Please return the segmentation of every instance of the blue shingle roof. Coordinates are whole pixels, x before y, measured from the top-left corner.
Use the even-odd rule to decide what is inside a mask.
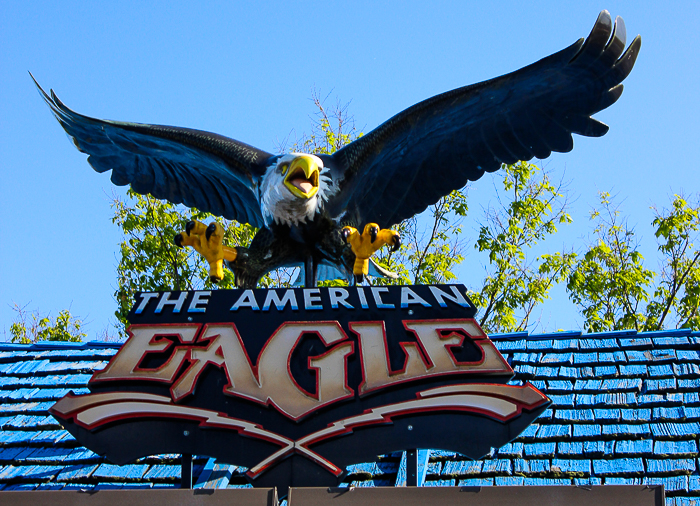
[[[537,382],[555,404],[537,420],[537,428],[530,428],[512,443],[498,450],[495,458],[513,460],[512,473],[494,476],[494,486],[562,484],[665,484],[669,504],[686,504],[684,497],[693,497],[700,505],[700,479],[697,444],[700,427],[700,373],[699,334],[686,330],[637,334],[632,331],[587,335],[539,336],[535,344],[521,334],[515,339],[504,336],[491,336],[497,347],[510,353],[517,378]],[[470,483],[487,476],[483,472],[469,475]],[[556,374],[551,370],[559,365]]]
[[[662,484],[666,487],[668,505],[700,504],[700,464],[697,446],[700,433],[700,333],[682,330],[638,334],[633,331],[587,335],[576,333],[529,337],[522,333],[491,336],[499,350],[509,355],[518,379],[530,381],[547,393],[554,403],[539,419],[513,442],[495,451],[493,456],[477,462],[431,455],[431,461],[442,462],[442,474],[427,476],[426,485],[445,484],[447,474],[459,485],[499,486],[542,485]]]
[[[527,378],[550,397],[554,404],[516,439],[477,462],[447,451],[420,451],[425,486],[489,486],[663,484],[667,491],[667,506],[700,503],[700,465],[698,449],[700,426],[700,333],[684,329],[640,334],[630,331],[583,335],[578,331],[532,336],[522,333],[490,336],[516,370],[515,383]],[[119,347],[118,343],[41,343],[33,345],[0,344],[0,487],[5,490],[160,487],[178,487],[180,474],[179,455],[152,456],[128,466],[115,466],[80,445],[47,414],[47,409],[69,390],[83,392],[92,372],[103,367]],[[392,486],[405,480],[405,454],[396,453],[378,458],[377,462],[351,466],[346,482],[358,486]],[[194,478],[197,487],[246,487],[242,474],[247,469],[201,457],[195,459]]]
[[[56,401],[71,390],[75,393],[87,393],[86,385],[94,370],[103,368],[120,347],[119,343],[62,343],[45,342],[32,345],[0,344],[0,490],[53,490],[67,488],[125,488],[161,486],[179,486],[179,455],[153,456],[134,465],[116,466],[107,463],[105,459],[78,444],[47,411]],[[195,475],[204,468],[207,458],[198,458],[194,467]],[[244,481],[240,475],[233,481],[238,485],[243,485]]]

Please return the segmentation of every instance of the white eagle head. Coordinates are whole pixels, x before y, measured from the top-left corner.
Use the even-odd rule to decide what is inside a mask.
[[[315,214],[321,210],[329,195],[331,184],[330,173],[329,169],[324,167],[323,161],[316,155],[300,153],[292,153],[279,158],[269,165],[262,179],[260,189],[260,200],[263,217],[267,226],[275,222],[280,224],[297,225],[313,218]]]

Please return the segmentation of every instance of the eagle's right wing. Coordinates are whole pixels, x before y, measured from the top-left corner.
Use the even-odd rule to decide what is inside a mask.
[[[258,184],[274,155],[232,139],[204,131],[175,127],[101,120],[78,114],[63,104],[52,91],[50,96],[34,81],[42,96],[61,125],[80,151],[89,155],[88,161],[98,173],[112,170],[111,181],[117,185],[130,185],[137,193],[146,194],[178,204],[182,204],[229,219],[259,227],[264,225],[258,198]]]

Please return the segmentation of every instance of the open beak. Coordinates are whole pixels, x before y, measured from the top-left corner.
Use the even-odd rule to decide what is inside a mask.
[[[312,198],[318,192],[319,184],[319,176],[320,172],[318,166],[311,156],[300,155],[293,160],[285,172],[284,183],[293,195],[299,198],[306,199]]]

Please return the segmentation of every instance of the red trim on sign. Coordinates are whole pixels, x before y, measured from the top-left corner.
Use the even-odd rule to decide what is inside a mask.
[[[311,356],[307,356],[307,369],[316,369],[316,393],[315,397],[318,401],[320,388],[318,367],[311,364],[311,361],[320,359],[334,352],[336,348],[342,347],[350,345],[350,352],[344,355],[344,389],[350,391],[350,393],[344,396],[333,399],[319,406],[319,408],[327,405],[332,402],[338,402],[349,398],[353,398],[355,394],[354,390],[349,386],[348,375],[348,358],[355,353],[355,347],[354,342],[348,340],[347,334],[346,337],[325,352],[319,355]],[[296,382],[290,372],[290,376],[296,385]]]
[[[291,370],[291,357],[299,343],[303,335],[307,334],[316,335],[328,349],[328,344],[319,331],[315,330],[307,331],[302,330],[298,335],[287,357],[286,363],[287,373],[289,378],[296,388],[306,396],[317,401],[319,400],[319,380],[318,371],[316,371],[315,378],[315,392],[310,392],[304,388],[298,383]],[[341,329],[342,334],[345,336],[338,344],[342,343],[348,338]],[[310,369],[309,361],[312,357],[307,357],[307,369]],[[336,344],[329,351],[329,349],[320,356],[325,355],[338,345]]]
[[[326,347],[331,346],[318,330],[305,328],[321,325],[335,325],[343,338],[335,342],[331,348],[321,356],[331,352],[336,346],[348,342],[349,338],[338,321],[329,320],[318,321],[286,322],[281,324],[268,338],[259,353],[257,362],[253,364],[249,356],[248,351],[235,323],[231,322],[207,324],[199,334],[197,342],[210,341],[221,335],[205,336],[210,327],[221,326],[230,326],[239,342],[241,348],[256,382],[260,386],[259,370],[259,360],[274,337],[285,327],[299,327],[300,330],[291,348],[286,360],[287,370],[290,380],[301,393],[318,401],[319,379],[316,375],[316,394],[311,394],[301,387],[292,374],[290,366],[291,356],[296,347],[304,334],[316,334]],[[196,377],[191,390],[174,400],[179,401],[193,392],[206,365],[210,364],[224,369],[227,379],[227,383],[222,390],[224,395],[248,400],[267,407],[271,406],[287,418],[297,421],[308,416],[318,410],[336,402],[354,397],[354,391],[349,387],[346,355],[345,373],[345,387],[353,393],[330,400],[296,417],[287,413],[267,394],[265,401],[234,391],[226,391],[233,386],[225,361],[222,366],[208,360],[199,372]],[[174,380],[173,386],[185,374],[185,372]],[[195,365],[194,362],[186,371]],[[171,386],[171,397],[173,395]],[[355,349],[353,344],[353,354]]]
[[[351,433],[358,428],[392,423],[396,417],[427,413],[452,413],[467,412],[504,422],[519,416],[523,409],[534,409],[549,401],[542,393],[530,384],[521,387],[487,383],[478,384],[468,383],[437,388],[465,387],[464,392],[458,389],[421,397],[420,393],[428,393],[432,390],[417,393],[415,399],[368,409],[357,415],[331,423],[327,427],[294,441],[285,436],[264,429],[262,425],[230,417],[222,412],[174,404],[163,397],[164,402],[155,401],[142,398],[137,392],[132,400],[128,396],[133,392],[113,392],[119,398],[109,399],[109,394],[90,394],[83,396],[68,395],[63,398],[94,397],[94,402],[66,413],[60,413],[51,407],[49,411],[60,419],[73,420],[75,424],[88,430],[95,430],[108,424],[136,418],[176,419],[198,421],[200,427],[233,430],[241,436],[266,441],[282,447],[246,473],[254,479],[273,465],[293,453],[309,458],[338,477],[344,471],[309,448],[313,445]],[[77,419],[81,414],[109,404],[114,405],[115,414],[102,417],[93,423],[85,423]],[[526,389],[533,390],[543,397],[539,401],[529,404],[519,400],[517,395],[509,396],[499,392]],[[499,415],[497,406],[490,410],[478,405],[470,405],[478,397],[494,398],[504,401],[507,405],[501,405],[502,412],[511,412],[507,415]],[[480,385],[487,387],[496,387],[496,392],[472,389]],[[347,344],[339,341],[338,346]]]
[[[187,391],[177,396],[174,394],[173,389],[180,379],[186,376],[190,370],[197,365],[200,360],[192,358],[192,352],[199,350],[207,350],[212,345],[211,341],[221,335],[219,334],[204,338],[203,337],[207,332],[209,324],[205,324],[203,330],[196,339],[197,344],[204,341],[209,341],[208,346],[189,346],[183,362],[187,361],[191,363],[180,375],[175,378],[171,385],[170,392],[171,397],[176,403],[192,394],[195,390],[201,375],[209,364],[220,367],[217,363],[207,360],[201,367],[199,371],[196,375],[192,383],[192,387]],[[226,367],[224,367],[224,373],[226,374],[228,382],[224,389],[231,385],[231,381]],[[213,352],[223,358],[223,354],[220,354],[221,348]]]
[[[301,327],[301,331],[298,334],[286,360],[287,366],[287,373],[290,379],[297,389],[305,395],[317,401],[319,400],[319,376],[317,371],[316,378],[316,390],[315,394],[310,393],[300,386],[294,377],[291,370],[291,356],[304,334],[315,334],[328,349],[329,344],[323,336],[318,330],[305,330],[304,325],[317,325],[321,324],[326,325],[335,325],[340,333],[343,337],[334,343],[332,347],[318,357],[321,357],[333,351],[337,346],[346,343],[349,338],[338,321],[328,320],[321,320],[323,321],[286,322],[281,325],[270,337],[260,352],[261,357],[271,339],[276,335],[279,330],[286,326]],[[349,388],[347,372],[347,355],[345,358],[345,387],[351,390],[352,394],[337,398],[318,405],[312,409],[296,417],[284,412],[275,402],[273,399],[268,398],[270,403],[285,416],[296,421],[306,417],[324,407],[354,396],[354,391]],[[310,368],[308,360],[313,357],[307,357],[307,367]],[[352,351],[354,353],[354,345]]]
[[[486,353],[480,343],[477,343],[475,339],[462,328],[449,328],[436,329],[438,335],[441,340],[446,340],[456,335],[460,340],[457,344],[447,344],[443,345],[447,351],[451,358],[451,359],[456,366],[471,365],[477,366],[483,364],[486,359]],[[465,343],[465,339],[470,339],[473,344],[481,351],[481,358],[482,359],[470,362],[460,361],[455,357],[453,349],[456,348],[463,347]]]
[[[440,373],[435,373],[434,376],[449,374],[462,373],[473,375],[473,374],[500,373],[515,373],[499,351],[473,318],[467,319],[443,319],[409,320],[403,320],[402,322],[407,332],[411,332],[416,336],[416,340],[421,342],[417,332],[407,327],[407,323],[420,322],[459,323],[470,322],[484,334],[478,337],[473,336],[462,327],[455,328],[447,327],[436,329],[441,339],[445,339],[450,336],[442,336],[443,331],[451,331],[458,334],[462,339],[459,344],[451,345],[444,345],[448,352],[454,364],[458,366],[463,365],[473,365],[477,366],[484,363],[486,359],[486,353],[481,343],[489,343],[498,358],[505,367],[505,369],[491,369],[487,368],[468,371],[448,371]],[[453,347],[463,346],[464,341],[464,337],[469,337],[482,353],[482,360],[474,362],[461,362],[456,359],[451,349]]]
[[[373,321],[349,322],[348,327],[357,337],[360,351],[359,356],[362,379],[358,387],[358,391],[362,397],[372,392],[389,388],[395,385],[424,378],[426,376],[417,376],[400,380],[395,380],[387,385],[366,390],[363,392],[363,387],[366,383],[364,357],[361,332],[354,329],[354,326],[364,326],[370,324],[377,324],[381,325],[382,336],[384,345],[383,348],[388,373],[390,377],[405,373],[408,365],[409,355],[405,345],[416,345],[419,357],[427,370],[433,366],[422,344],[417,338],[415,342],[407,341],[399,341],[398,343],[404,354],[404,361],[402,369],[396,370],[392,370],[388,347],[385,322],[382,320],[375,320]]]
[[[126,330],[129,337],[122,347],[109,361],[105,368],[95,371],[88,383],[88,387],[93,383],[101,382],[120,381],[152,381],[158,383],[170,383],[170,380],[154,378],[137,378],[125,376],[101,378],[96,378],[97,375],[101,374],[111,367],[119,358],[125,346],[133,337],[132,328],[157,327],[176,327],[181,328],[186,327],[201,327],[203,324],[195,323],[160,323],[158,324],[138,324],[130,325]],[[176,345],[170,357],[162,366],[157,369],[144,369],[138,368],[148,353],[163,353],[167,351],[173,343],[161,351],[152,351],[144,350],[136,366],[132,372],[155,372],[167,366],[172,359],[178,347],[185,347],[190,348],[189,343],[184,343],[181,338],[181,334],[177,332],[170,333],[166,332],[154,334],[148,344],[153,344],[158,342],[155,338],[167,336],[176,336],[183,346]],[[194,342],[196,341],[199,330],[195,334]]]
[[[504,399],[516,406],[516,411],[511,415],[504,417],[498,415],[490,411],[475,407],[461,406],[450,406],[443,409],[436,409],[432,406],[423,408],[418,407],[401,410],[388,414],[378,415],[379,419],[361,422],[340,426],[338,430],[303,443],[304,446],[310,446],[326,440],[350,433],[356,428],[393,423],[393,417],[402,416],[413,414],[435,412],[439,413],[452,412],[470,412],[482,415],[503,422],[513,419],[521,414],[523,408],[532,409],[548,401],[545,399],[533,406],[529,406],[519,401],[512,399]],[[364,411],[363,414],[371,414],[391,405],[392,404],[370,409]],[[463,395],[485,396],[482,394],[469,392]],[[329,424],[329,427],[341,422],[342,420],[333,424]],[[407,401],[395,404],[400,405]]]

